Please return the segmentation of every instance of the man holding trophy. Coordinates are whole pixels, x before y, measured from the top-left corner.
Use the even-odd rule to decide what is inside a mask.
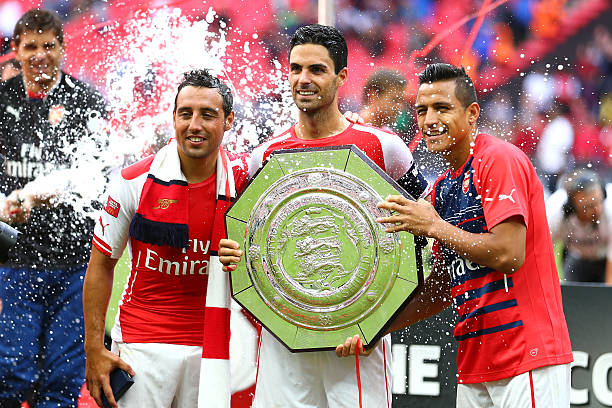
[[[354,145],[363,152],[411,195],[416,198],[424,197],[429,191],[427,180],[418,172],[408,148],[397,135],[373,127],[351,123],[341,113],[338,107],[338,88],[345,83],[348,73],[346,66],[348,50],[342,34],[336,28],[315,24],[299,28],[291,40],[289,58],[290,69],[289,79],[294,101],[299,110],[299,122],[267,142],[254,149],[249,165],[249,174],[251,178],[275,150]],[[259,356],[257,384],[253,407],[359,407],[361,391],[363,394],[363,407],[391,407],[391,358],[390,337],[386,336],[376,345],[370,355],[362,361],[360,371],[363,387],[360,391],[355,364],[349,360],[339,360],[333,351],[320,351],[305,353],[292,353],[267,330],[263,330]],[[220,242],[219,255],[226,271],[234,271],[243,254],[238,243],[227,239]]]

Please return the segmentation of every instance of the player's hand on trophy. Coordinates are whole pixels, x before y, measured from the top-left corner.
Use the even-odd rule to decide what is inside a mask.
[[[221,239],[219,243],[219,259],[223,266],[223,270],[226,272],[230,272],[236,269],[237,265],[236,264],[240,262],[243,252],[240,248],[240,245],[236,241],[229,239]]]
[[[90,394],[94,399],[96,403],[99,407],[103,407],[101,394],[103,391],[112,408],[118,408],[114,398],[110,383],[110,373],[117,367],[124,370],[134,377],[135,373],[129,364],[125,362],[115,354],[102,346],[94,350],[90,349],[86,351],[86,384]]]
[[[359,355],[367,356],[372,353],[372,351],[377,347],[373,347],[368,350],[364,349],[361,339],[359,335],[355,335],[352,337],[348,337],[345,342],[346,343],[341,344],[336,347],[336,353],[338,357],[345,357],[356,354],[357,351]]]
[[[345,118],[349,121],[353,123],[360,124],[364,124],[365,122],[364,118],[363,118],[357,113],[349,111],[346,111],[344,114]]]
[[[400,195],[394,195],[386,198],[386,200],[377,204],[378,208],[385,209],[392,212],[392,216],[376,218],[378,223],[390,225],[384,231],[391,233],[401,231],[406,231],[418,236],[426,236],[431,237],[436,228],[437,222],[442,222],[441,218],[431,203],[423,199],[421,199],[415,202]]]

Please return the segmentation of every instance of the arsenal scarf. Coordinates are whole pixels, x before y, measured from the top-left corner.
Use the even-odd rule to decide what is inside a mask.
[[[228,169],[228,159],[225,152],[221,148],[217,162],[217,198],[211,245],[212,249],[210,256],[208,282],[204,320],[204,329],[198,400],[198,408],[230,408],[231,401],[229,348],[230,340],[230,291],[229,274],[223,271],[218,255],[218,246],[220,239],[225,237],[225,214],[231,203],[231,199],[236,196],[235,182],[232,168]]]
[[[218,255],[218,241],[225,236],[225,213],[236,193],[234,175],[232,169],[228,169],[228,160],[226,152],[220,148],[217,160],[216,177],[217,197],[212,231],[207,290],[205,303],[204,328],[198,400],[198,408],[230,408],[231,399],[229,350],[230,334],[230,297],[229,274],[223,271]],[[153,161],[143,188],[138,209],[130,225],[130,236],[142,242],[158,245],[166,245],[179,248],[187,248],[189,244],[188,217],[188,184],[181,170],[176,141],[172,140],[168,145],[160,149]],[[171,203],[173,211],[155,211],[167,207]]]
[[[188,220],[188,183],[181,171],[180,160],[178,155],[176,139],[172,139],[169,144],[160,149],[153,160],[142,191],[139,206],[130,224],[129,233],[131,237],[145,243],[161,246],[169,246],[179,248],[188,248],[189,243]],[[164,211],[172,204],[172,210]]]

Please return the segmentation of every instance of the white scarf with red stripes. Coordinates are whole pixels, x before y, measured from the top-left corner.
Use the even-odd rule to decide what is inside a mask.
[[[228,159],[226,154],[221,148],[217,162],[217,199],[211,244],[212,249],[209,262],[207,291],[205,308],[203,345],[198,398],[198,408],[230,408],[231,402],[231,386],[229,353],[230,333],[230,293],[229,274],[223,271],[218,255],[218,241],[225,236],[225,213],[236,193],[234,175],[232,169],[228,167]]]
[[[198,401],[198,408],[230,408],[231,401],[229,348],[230,338],[230,295],[229,274],[223,271],[218,255],[219,240],[225,237],[225,213],[231,204],[231,199],[237,196],[233,169],[230,165],[226,152],[221,147],[217,156],[216,173],[216,186],[217,196],[211,236],[211,249],[208,270],[208,280],[205,305],[203,342]],[[157,153],[149,173],[155,178],[154,188],[147,189],[148,194],[156,197],[145,197],[150,201],[155,202],[161,192],[168,194],[165,184],[171,181],[185,183],[184,190],[174,187],[186,195],[187,185],[181,169],[176,140],[173,139]],[[150,214],[144,214],[133,230],[143,242],[156,238],[164,241],[156,244],[176,246],[176,242],[165,242],[175,237],[176,233],[160,234],[160,226],[173,231],[176,221],[152,219]],[[182,239],[173,239],[177,241],[188,241],[188,231],[185,227],[185,231],[180,231]],[[185,207],[183,217],[186,225],[187,211]],[[187,205],[188,200],[181,200]]]

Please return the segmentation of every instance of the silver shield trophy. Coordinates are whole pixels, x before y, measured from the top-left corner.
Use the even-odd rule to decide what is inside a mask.
[[[332,350],[349,336],[360,334],[366,348],[372,347],[385,332],[386,327],[423,281],[421,254],[422,241],[405,232],[390,234],[375,219],[391,214],[375,205],[390,194],[402,194],[413,199],[355,146],[337,147],[278,151],[273,153],[268,161],[251,181],[226,214],[227,237],[240,243],[245,255],[231,276],[232,294],[235,300],[251,313],[272,333],[292,351]]]

